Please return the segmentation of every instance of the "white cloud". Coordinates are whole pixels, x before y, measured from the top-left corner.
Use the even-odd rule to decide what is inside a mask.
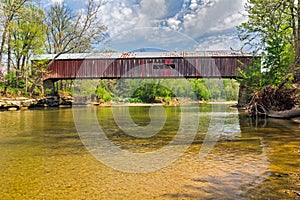
[[[109,0],[106,0],[103,4],[101,8],[100,18],[101,18],[103,24],[107,26],[108,28],[108,32],[111,37],[114,37],[119,34],[127,30],[132,29],[135,27],[139,19],[136,11],[137,9],[137,5],[132,4],[128,4],[121,0],[117,0],[113,1]]]
[[[61,4],[65,1],[63,0],[51,0],[51,4],[57,4],[55,3]]]
[[[192,0],[190,6],[191,9],[194,10],[199,7],[198,6],[197,0]]]
[[[199,51],[208,50],[231,50],[229,49],[239,50],[242,46],[243,44],[238,38],[235,34],[225,34],[223,35],[211,36],[207,37],[203,40],[199,42],[199,44],[195,46],[195,50]]]
[[[147,20],[160,19],[166,16],[167,12],[167,9],[165,0],[142,0],[140,3],[140,7],[139,12],[140,16],[144,16]]]
[[[243,1],[239,0],[216,0],[214,1],[206,1],[206,3],[198,4],[198,6],[193,12],[185,14],[183,17],[183,31],[187,34],[191,35],[193,37],[198,37],[204,34],[208,34],[215,31],[220,31],[233,28],[237,25],[239,21],[241,21],[242,16],[237,13],[243,9]],[[234,23],[230,23],[234,21],[235,19]]]
[[[170,28],[174,30],[178,30],[178,28],[181,23],[181,21],[174,18],[169,18],[168,20],[167,18],[167,23]]]
[[[163,27],[159,28],[151,27],[146,28],[138,28],[130,30],[123,34],[119,36],[114,37],[105,47],[113,50],[120,49],[121,46],[122,51],[131,51],[135,49],[146,48],[150,48],[163,49],[169,51],[191,51],[195,50],[194,47],[198,45],[197,41],[177,31],[172,30],[168,27],[164,28]]]
[[[243,14],[239,13],[233,13],[233,14],[228,16],[222,20],[221,20],[217,23],[215,27],[212,28],[213,31],[220,31],[226,29],[233,28],[237,26],[242,23],[245,19]]]
[[[139,1],[133,0],[103,0],[102,11],[100,15],[102,19],[102,23],[108,27],[108,35],[112,38],[111,42],[116,44],[112,45],[119,49],[128,48],[122,45],[138,44],[144,45],[156,45],[169,43],[170,48],[174,48],[167,36],[169,30],[180,31],[180,33],[196,40],[206,37],[207,41],[201,42],[203,44],[194,48],[229,48],[230,45],[236,43],[236,39],[234,31],[235,27],[242,22],[246,18],[239,12],[244,12],[244,4],[246,0],[169,0],[143,0]],[[148,29],[152,27],[164,28],[163,33],[159,33],[158,29]],[[173,8],[177,6],[179,8],[175,13],[169,9]],[[174,34],[169,37],[175,40]],[[232,32],[231,38],[227,33]],[[181,44],[173,41],[177,45]],[[230,42],[231,39],[235,42]],[[175,3],[179,4],[174,6]]]

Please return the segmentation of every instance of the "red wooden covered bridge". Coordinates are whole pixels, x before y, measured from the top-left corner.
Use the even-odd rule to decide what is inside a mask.
[[[63,54],[56,58],[52,65],[48,68],[47,73],[43,76],[44,81],[49,80],[53,81],[65,79],[108,79],[131,78],[222,78],[235,78],[239,76],[237,68],[243,69],[245,65],[249,65],[253,57],[251,53],[236,51],[202,51],[200,52],[141,52],[119,53],[107,53],[85,54]],[[34,60],[52,60],[55,55],[48,54],[46,55],[41,55]]]

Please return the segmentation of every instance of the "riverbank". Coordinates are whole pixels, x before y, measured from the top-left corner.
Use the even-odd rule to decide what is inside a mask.
[[[111,101],[107,102],[101,101],[90,101],[87,97],[57,96],[48,96],[46,97],[38,97],[34,98],[20,97],[13,97],[9,98],[5,97],[0,97],[0,110],[16,111],[17,110],[25,110],[33,108],[60,107],[70,107],[74,105],[84,105],[101,106],[105,107],[110,106],[177,106],[181,105],[202,104],[220,104],[235,105],[238,103],[235,101],[224,101],[218,102],[200,101],[196,101],[186,98],[174,98],[169,102],[162,101],[158,101],[154,103],[139,103],[121,102]]]
[[[10,111],[21,110],[26,110],[31,108],[42,107],[52,107],[67,106],[71,106],[73,102],[73,98],[71,97],[47,96],[49,97],[38,97],[34,98],[20,97],[10,97],[12,98],[2,97],[0,99],[0,110],[6,110]]]
[[[110,102],[112,103],[100,104],[100,106],[165,106],[168,104],[160,103],[130,103]],[[203,101],[195,101],[181,102],[181,100],[178,104],[174,105],[171,104],[170,106],[183,105],[201,104],[224,104],[234,106],[232,107],[236,106],[237,102],[238,101],[219,101],[215,102]]]

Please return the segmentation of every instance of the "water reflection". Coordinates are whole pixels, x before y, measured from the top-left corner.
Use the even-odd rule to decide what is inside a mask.
[[[0,199],[179,199],[299,199],[300,184],[299,173],[300,132],[299,125],[288,120],[278,120],[268,119],[260,121],[253,121],[244,114],[227,107],[226,113],[217,111],[211,112],[211,107],[208,105],[199,107],[188,107],[189,116],[196,116],[200,117],[198,130],[193,142],[182,156],[169,165],[155,172],[142,174],[117,171],[96,160],[84,146],[77,133],[71,109],[12,112],[0,112],[1,125],[0,130]],[[114,121],[114,117],[111,108],[100,108],[96,107],[95,112],[98,120],[110,141],[122,148],[132,152],[146,153],[160,149],[172,141],[179,127],[180,115],[181,110],[176,107],[165,107],[166,119],[165,125],[159,133],[149,138],[138,138],[125,134]],[[223,132],[217,136],[217,141],[205,157],[199,157],[204,142],[208,135],[209,125],[212,119],[223,118],[224,124],[220,127],[215,127]],[[150,123],[148,112],[150,108],[133,107],[128,109],[134,122],[145,126]],[[184,140],[179,140],[175,147],[186,144]],[[161,162],[158,157],[156,162]],[[188,135],[189,129],[185,129]]]
[[[184,186],[187,192],[179,193],[167,194],[166,197],[171,198],[199,199],[200,196],[203,199],[247,199],[250,197],[245,192],[256,187],[268,178],[264,173],[268,170],[270,163],[268,160],[264,142],[262,137],[254,138],[249,138],[243,135],[240,126],[240,114],[235,110],[227,110],[227,113],[210,113],[215,117],[225,117],[225,122],[221,128],[223,132],[218,139],[219,141],[212,152],[208,154],[204,159],[202,156],[200,161],[195,159],[187,161],[189,164],[190,171],[193,171],[194,175],[190,182]],[[198,144],[203,142],[200,136],[197,143],[191,147],[191,154],[198,150]]]

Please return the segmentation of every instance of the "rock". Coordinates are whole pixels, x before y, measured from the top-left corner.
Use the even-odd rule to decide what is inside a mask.
[[[106,102],[99,104],[101,106],[111,106],[113,104],[111,103],[113,102],[110,101]]]
[[[172,98],[172,100],[170,104],[171,105],[175,106],[180,105],[180,102],[178,98]]]
[[[9,110],[7,111],[17,111],[19,109],[15,107],[11,107],[7,109]]]
[[[59,105],[66,105],[71,106],[74,102],[74,101],[73,97],[69,96],[65,96],[61,97],[59,101]]]
[[[22,102],[22,107],[30,107],[33,103],[33,101],[31,100],[26,100]]]
[[[24,97],[17,97],[16,100],[19,101],[25,101],[29,99],[25,97]]]
[[[39,99],[36,100],[35,106],[40,107],[58,107],[59,105],[59,97],[55,96],[51,96],[47,97]]]
[[[299,123],[300,125],[300,117],[298,117],[290,119],[296,123]]]
[[[22,110],[28,110],[29,108],[30,107],[25,107],[23,106],[19,109]]]
[[[19,101],[13,100],[9,100],[11,101],[6,101],[6,107],[20,107],[21,106],[21,102]]]

